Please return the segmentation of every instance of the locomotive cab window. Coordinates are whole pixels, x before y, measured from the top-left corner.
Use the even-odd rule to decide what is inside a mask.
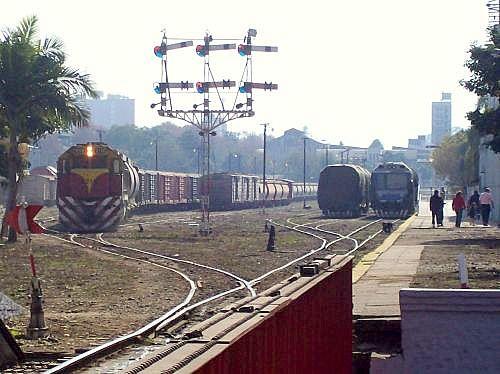
[[[113,160],[113,173],[118,174],[120,173],[120,163],[118,159],[114,159],[116,160]]]
[[[378,174],[374,175],[375,186],[380,189],[397,190],[406,189],[408,182],[408,178],[406,174],[394,173],[388,174]]]

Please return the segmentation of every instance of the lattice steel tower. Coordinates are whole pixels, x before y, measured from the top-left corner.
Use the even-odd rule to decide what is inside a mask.
[[[488,12],[489,18],[489,25],[492,27],[498,27],[500,24],[500,0],[488,0],[487,3]]]
[[[215,40],[207,33],[203,39],[203,44],[197,45],[195,49],[197,54],[204,59],[203,70],[204,81],[195,84],[188,81],[170,82],[168,76],[168,60],[167,55],[171,50],[193,46],[193,40],[170,44],[164,32],[161,45],[154,48],[155,55],[161,59],[162,69],[162,76],[161,81],[155,84],[155,92],[160,95],[160,103],[151,104],[151,108],[161,105],[157,112],[161,116],[182,120],[197,127],[202,138],[201,146],[202,160],[201,167],[202,183],[198,185],[201,207],[201,222],[199,230],[202,235],[207,235],[211,232],[210,221],[210,137],[215,135],[215,129],[223,124],[235,119],[253,116],[253,89],[275,90],[279,87],[271,82],[254,83],[252,71],[252,52],[277,52],[279,48],[268,46],[257,46],[252,44],[252,38],[256,37],[257,33],[255,29],[249,29],[241,44],[237,48],[235,44],[210,44]],[[232,80],[216,80],[210,65],[210,53],[216,51],[233,50],[237,49],[240,56],[247,57],[238,86],[236,90],[236,82]],[[187,90],[194,88],[199,93],[203,95],[203,104],[193,104],[191,109],[174,109],[172,93],[174,89]],[[227,89],[235,97],[231,108],[226,108],[220,92]],[[241,94],[243,102],[238,103],[238,99]],[[200,105],[204,109],[197,109]]]

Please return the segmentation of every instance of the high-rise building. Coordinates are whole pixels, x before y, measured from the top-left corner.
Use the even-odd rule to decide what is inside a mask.
[[[445,138],[451,135],[451,93],[442,93],[441,101],[437,102],[432,102],[432,134],[431,139],[432,145],[439,145],[443,140]]]
[[[98,128],[105,129],[109,128],[114,125],[126,125],[135,124],[135,100],[121,95],[109,95],[105,98],[91,99],[85,101],[90,110],[91,114],[91,125]]]

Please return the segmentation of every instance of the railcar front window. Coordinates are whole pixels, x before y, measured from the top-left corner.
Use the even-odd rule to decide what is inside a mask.
[[[374,177],[374,181],[376,189],[397,190],[401,190],[407,188],[408,179],[406,174],[376,174]]]

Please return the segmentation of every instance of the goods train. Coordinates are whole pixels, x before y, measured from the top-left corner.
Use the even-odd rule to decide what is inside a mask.
[[[379,217],[388,218],[394,218],[398,217],[405,218],[415,213],[418,209],[418,193],[419,185],[418,176],[415,171],[402,162],[390,162],[382,164],[375,168],[371,175],[371,204],[373,209]]]
[[[210,174],[209,180],[210,202],[211,209],[216,210],[225,210],[261,207],[264,201],[266,206],[276,206],[289,204],[293,200],[315,197],[317,190],[317,184],[313,183],[306,183],[305,192],[303,183],[297,183],[290,180],[278,179],[267,179],[264,187],[263,181],[260,177],[253,175],[246,175],[226,173]],[[200,179],[200,186],[207,186],[205,176]]]
[[[328,165],[321,171],[319,181],[317,197],[319,206],[324,216],[333,218],[344,217],[356,217],[368,211],[369,207],[370,179],[370,172],[362,167],[357,165],[344,164]]]
[[[200,179],[198,175],[181,173],[142,170],[133,165],[127,156],[103,143],[89,143],[72,146],[60,156],[57,163],[57,205],[59,209],[59,220],[68,230],[76,232],[91,232],[111,230],[124,220],[130,210],[140,211],[193,209],[199,206],[199,189]],[[221,210],[257,207],[265,189],[266,205],[280,205],[287,204],[295,198],[303,198],[316,195],[317,184],[307,183],[305,190],[303,185],[285,180],[267,180],[265,188],[260,177],[222,173],[210,175],[210,207],[215,210]]]

